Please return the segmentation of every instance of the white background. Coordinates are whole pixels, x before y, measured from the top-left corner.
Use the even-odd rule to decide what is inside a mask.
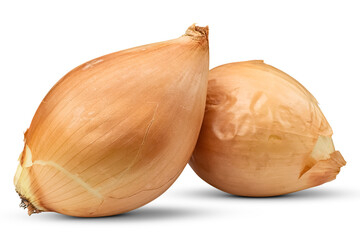
[[[1,161],[0,174],[0,239],[134,239],[265,239],[359,239],[360,191],[359,128],[360,78],[360,8],[357,1],[265,1],[250,0],[246,1],[154,1],[30,1],[0,1],[0,138]],[[274,198],[245,198],[231,196],[213,188],[204,182],[188,167],[170,189],[158,199],[135,211],[114,217],[91,219],[69,217],[54,213],[44,213],[28,217],[25,210],[18,208],[19,201],[12,182],[16,168],[18,156],[23,146],[23,133],[29,125],[38,105],[51,87],[67,72],[83,62],[108,53],[136,46],[179,37],[193,22],[210,25],[210,67],[230,62],[257,59],[261,59],[295,77],[314,94],[334,131],[333,139],[337,148],[348,162],[335,181],[309,190]]]

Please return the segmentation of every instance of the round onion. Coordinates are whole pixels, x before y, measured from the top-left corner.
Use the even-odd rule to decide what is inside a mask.
[[[219,189],[232,194],[244,196],[271,196],[285,194],[319,185],[334,179],[345,162],[340,153],[335,151],[331,136],[333,132],[329,124],[322,113],[315,98],[297,81],[283,72],[260,61],[248,61],[222,65],[211,70],[209,74],[208,91],[205,115],[200,135],[190,165],[201,178],[210,184]]]

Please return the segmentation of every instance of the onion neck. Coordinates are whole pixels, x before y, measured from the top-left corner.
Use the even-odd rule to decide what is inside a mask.
[[[208,26],[204,27],[197,26],[194,24],[188,28],[183,36],[189,36],[193,38],[194,39],[206,39],[208,42],[208,36],[209,30]]]

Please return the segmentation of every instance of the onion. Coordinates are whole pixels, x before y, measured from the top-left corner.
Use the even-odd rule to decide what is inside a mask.
[[[248,61],[222,65],[211,70],[209,76],[207,101],[204,120],[198,141],[190,163],[194,171],[204,180],[216,188],[232,194],[244,196],[274,196],[297,191],[319,185],[334,179],[345,162],[339,151],[335,151],[331,136],[333,132],[329,124],[322,113],[315,98],[297,81],[283,72],[260,61]]]
[[[123,213],[139,207],[151,201],[160,195],[174,182],[186,165],[194,149],[201,126],[205,107],[209,63],[208,48],[208,28],[193,25],[178,39],[138,47],[106,55],[80,65],[62,78],[50,91],[40,105],[25,136],[25,144],[14,180],[16,190],[21,197],[23,206],[28,208],[29,214],[45,211],[51,211],[73,216],[88,217],[105,216]]]

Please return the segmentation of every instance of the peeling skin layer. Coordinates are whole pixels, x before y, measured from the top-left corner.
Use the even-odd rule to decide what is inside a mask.
[[[327,136],[319,136],[317,141],[312,152],[299,176],[299,180],[305,180],[305,186],[316,186],[327,182],[335,179],[337,174],[339,173],[341,167],[345,165],[346,163],[339,151],[335,151],[334,145],[331,137]]]
[[[299,190],[303,189],[320,185],[327,182],[334,180],[339,172],[340,172],[340,168],[346,165],[346,162],[342,156],[339,151],[334,151],[336,152],[331,153],[328,158],[324,159],[320,159],[308,170],[301,175],[299,179],[302,184],[302,188]]]
[[[226,192],[237,195],[248,196],[274,196],[301,190],[321,184],[334,179],[345,162],[340,153],[335,150],[331,137],[333,133],[329,124],[320,109],[316,100],[307,89],[290,76],[279,70],[260,61],[249,61],[222,65],[211,70],[209,76],[207,100],[205,114],[201,131],[190,165],[199,176],[210,184]]]
[[[319,136],[317,141],[311,154],[311,157],[315,159],[315,160],[319,160],[326,159],[330,158],[330,154],[334,152],[335,150],[332,139],[330,136]]]
[[[333,143],[332,138],[328,136],[319,136],[309,158],[304,158],[304,162],[303,164],[304,166],[300,173],[299,178],[300,178],[318,163],[318,161],[323,160],[330,159],[331,154],[335,152],[334,146]]]

